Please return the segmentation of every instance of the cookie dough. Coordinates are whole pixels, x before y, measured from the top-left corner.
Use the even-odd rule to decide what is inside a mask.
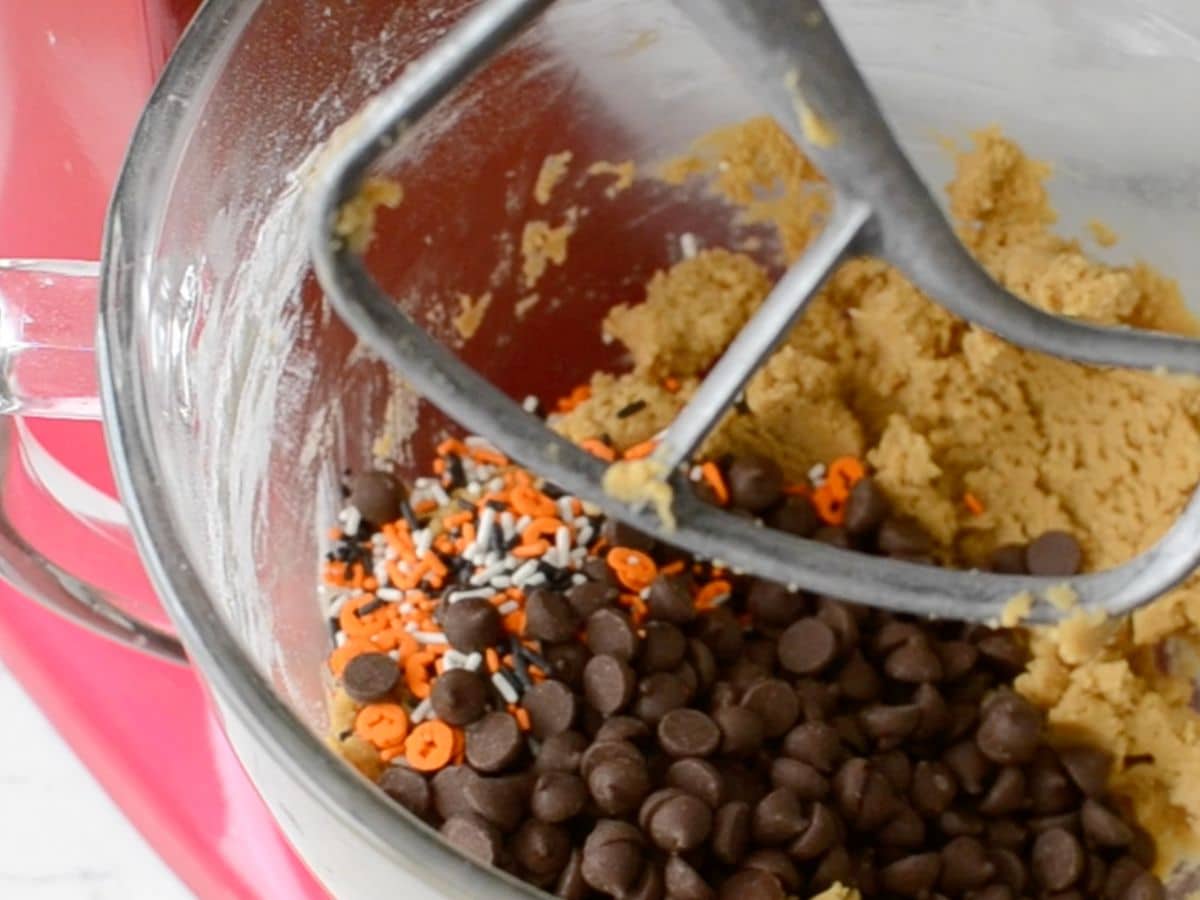
[[[341,206],[334,227],[335,234],[346,242],[346,246],[353,252],[359,254],[365,253],[374,239],[376,222],[379,208],[396,209],[403,200],[403,187],[393,179],[379,177],[371,177],[366,179],[357,195]]]
[[[858,258],[842,265],[778,352],[748,386],[741,411],[730,414],[705,447],[706,454],[761,452],[782,462],[789,479],[800,480],[812,466],[849,453],[864,458],[876,469],[879,484],[935,537],[947,562],[977,566],[998,545],[1027,540],[1049,529],[1066,529],[1080,539],[1088,569],[1106,569],[1149,547],[1174,521],[1200,475],[1200,386],[1196,380],[1133,371],[1092,369],[1015,348],[941,310],[892,267],[878,259]],[[1079,615],[1031,636],[1035,659],[1016,687],[1048,710],[1051,722],[1064,739],[1083,734],[1113,750],[1118,760],[1114,780],[1161,842],[1164,868],[1200,833],[1200,721],[1190,707],[1189,661],[1200,643],[1200,578],[1193,577],[1175,592],[1119,623]],[[1142,263],[1117,267],[1091,260],[1076,241],[1057,236],[1046,184],[1050,172],[993,129],[975,134],[947,191],[960,238],[996,279],[1029,302],[1048,310],[1093,321],[1195,335],[1200,332],[1173,282]],[[666,425],[714,360],[768,292],[769,275],[747,256],[709,249],[655,277],[639,305],[616,307],[603,324],[605,333],[629,349],[632,372],[595,375],[588,398],[556,426],[574,440],[607,433],[620,448],[645,440]],[[772,224],[786,261],[797,257],[818,229],[828,201],[813,167],[773,122],[760,120],[710,136],[692,154],[667,166],[662,177],[676,184],[701,177],[736,208],[745,224]],[[614,414],[634,399],[647,402],[644,412],[625,421]],[[684,376],[685,384],[676,394],[661,389],[664,378]]]

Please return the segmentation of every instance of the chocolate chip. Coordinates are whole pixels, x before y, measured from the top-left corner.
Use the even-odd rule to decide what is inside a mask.
[[[688,687],[682,680],[672,673],[658,672],[643,678],[637,687],[633,710],[635,715],[651,726],[656,726],[667,713],[685,706],[689,697]]]
[[[562,900],[585,900],[589,892],[589,888],[582,874],[582,852],[577,849],[572,851],[567,863],[555,884],[554,895]]]
[[[940,660],[924,638],[920,637],[908,641],[891,651],[887,656],[884,663],[884,670],[888,677],[898,681],[909,683],[936,682],[942,680],[943,670]]]
[[[985,826],[985,833],[990,844],[1000,847],[1017,850],[1023,849],[1029,835],[1029,830],[1023,825],[1011,819],[1002,819],[987,822]]]
[[[1142,872],[1133,879],[1125,888],[1119,900],[1164,900],[1166,893],[1160,880],[1148,872]]]
[[[858,645],[860,638],[860,632],[858,622],[854,612],[850,605],[830,598],[821,598],[818,602],[817,617],[832,629],[836,637],[840,653],[845,653]]]
[[[512,839],[511,846],[513,857],[524,870],[535,876],[549,876],[558,874],[566,865],[571,855],[572,847],[570,836],[560,827],[541,821],[531,819],[523,823]]]
[[[920,710],[914,705],[899,705],[895,706],[875,705],[863,709],[859,714],[860,721],[866,733],[880,749],[889,749],[897,746],[913,733],[920,720]]]
[[[1012,631],[1004,630],[990,633],[980,638],[976,643],[982,658],[1006,676],[1015,675],[1023,671],[1029,659],[1029,651],[1020,638]]]
[[[629,716],[620,715],[606,719],[594,735],[596,742],[611,741],[627,741],[633,743],[650,735],[650,727],[642,720]]]
[[[1129,855],[1142,866],[1148,869],[1152,868],[1157,860],[1157,844],[1152,835],[1145,829],[1133,823],[1131,826],[1134,836],[1128,850]]]
[[[946,835],[952,837],[963,835],[977,837],[985,834],[985,824],[983,819],[972,811],[965,809],[949,809],[938,817],[937,826]]]
[[[492,712],[467,727],[465,734],[465,756],[468,763],[477,770],[487,773],[499,772],[512,765],[519,759],[525,747],[525,740],[514,718],[506,712]]]
[[[1083,876],[1086,858],[1082,845],[1074,835],[1062,828],[1048,830],[1038,835],[1033,845],[1031,858],[1033,877],[1045,889],[1051,891],[1063,891],[1073,886]]]
[[[664,883],[668,896],[673,900],[714,900],[715,894],[698,872],[680,856],[671,856],[666,862],[664,870]]]
[[[637,665],[643,673],[667,672],[677,669],[683,662],[687,654],[687,639],[677,626],[660,620],[646,623]]]
[[[533,768],[537,772],[559,771],[573,773],[578,771],[581,757],[589,745],[587,740],[583,735],[572,730],[551,737],[543,741],[534,762]]]
[[[881,695],[883,687],[882,680],[876,671],[859,650],[854,650],[837,674],[837,688],[841,696],[849,700],[862,703],[873,701]]]
[[[977,795],[982,793],[993,768],[992,764],[973,741],[962,741],[949,748],[943,755],[942,759],[953,773],[958,783],[967,794]]]
[[[856,537],[865,536],[877,530],[891,512],[891,504],[887,497],[872,478],[866,477],[857,482],[851,490],[845,509],[845,527],[848,533]]]
[[[466,598],[451,604],[445,612],[442,623],[442,627],[447,639],[453,648],[464,653],[481,652],[499,643],[504,636],[503,622],[499,612],[493,604],[483,598]]]
[[[468,766],[449,766],[438,772],[429,783],[433,807],[437,815],[444,820],[459,815],[471,815],[471,805],[467,799],[465,790],[467,782],[477,776]]]
[[[543,655],[550,668],[548,674],[575,689],[581,688],[584,669],[592,653],[581,643],[569,642],[561,644],[543,645]]]
[[[756,624],[762,627],[785,627],[800,617],[805,612],[805,602],[801,595],[777,583],[757,578],[751,585],[747,595],[747,607]]]
[[[1082,551],[1077,540],[1068,532],[1051,530],[1044,533],[1029,544],[1025,552],[1025,566],[1031,575],[1050,577],[1068,577],[1079,573],[1082,557]]]
[[[625,547],[645,553],[652,551],[656,545],[654,538],[614,518],[607,518],[601,528],[601,535],[610,546],[617,547]]]
[[[1087,796],[1093,798],[1102,797],[1107,789],[1109,775],[1112,763],[1112,757],[1102,749],[1085,746],[1061,748],[1057,753],[1061,764],[1077,787]]]
[[[666,773],[667,784],[697,797],[714,809],[718,807],[722,801],[724,789],[722,775],[712,763],[698,758],[679,759],[671,764]]]
[[[831,628],[818,618],[804,618],[790,625],[779,638],[779,663],[790,672],[801,675],[814,675],[821,672],[835,659],[837,652],[837,640]]]
[[[813,541],[844,550],[853,549],[853,543],[849,535],[844,528],[833,526],[822,526],[816,530],[812,537]]]
[[[1117,815],[1096,800],[1089,798],[1084,801],[1081,813],[1081,823],[1085,835],[1098,846],[1112,848],[1128,846],[1133,841],[1134,835],[1132,829]]]
[[[918,740],[927,740],[943,735],[950,725],[950,711],[940,692],[932,684],[924,683],[917,687],[912,698],[920,713],[919,722],[912,735]]]
[[[956,681],[974,671],[979,658],[979,651],[977,647],[966,641],[944,641],[934,645],[935,652],[938,656],[943,668],[943,676],[946,681]],[[991,678],[986,680],[990,684]]]
[[[875,833],[874,839],[883,846],[918,850],[926,844],[927,832],[925,822],[912,807],[902,806],[884,826]]]
[[[717,860],[728,865],[736,865],[743,857],[750,837],[751,819],[751,809],[748,803],[740,801],[731,801],[720,807],[714,816],[711,845],[712,851]]]
[[[639,829],[627,823],[615,820],[599,820],[583,845],[581,870],[584,881],[595,890],[617,897],[623,897],[634,886],[641,875],[644,864],[643,838]]]
[[[824,854],[838,842],[844,839],[843,828],[835,813],[825,803],[817,802],[812,805],[807,823],[799,835],[795,837],[789,846],[788,851],[794,858],[803,861],[813,860]]]
[[[361,515],[364,520],[377,527],[390,523],[401,517],[403,503],[406,497],[406,493],[401,483],[390,473],[379,471],[371,471],[358,474],[351,482],[349,502]]]
[[[994,573],[1018,575],[1029,574],[1025,562],[1026,546],[1019,544],[1007,544],[996,548],[989,556],[987,568]]]
[[[768,514],[767,522],[772,528],[801,537],[809,537],[821,526],[821,521],[811,501],[807,498],[799,496],[786,497],[786,499]]]
[[[660,574],[652,582],[647,602],[648,616],[652,619],[682,625],[691,622],[696,616],[696,610],[689,579],[681,575],[666,575]]]
[[[716,680],[717,674],[717,664],[712,652],[704,642],[696,639],[688,639],[687,660],[695,672],[700,690],[708,690]]]
[[[789,893],[798,890],[801,884],[801,876],[795,865],[783,851],[776,849],[759,849],[747,856],[743,862],[743,867],[747,869],[753,869],[765,872],[773,876]]]
[[[770,762],[770,775],[772,784],[778,788],[788,788],[802,800],[818,800],[826,798],[830,790],[829,781],[814,768],[806,763],[785,757],[777,757]]]
[[[701,616],[698,637],[708,646],[716,660],[721,663],[731,663],[739,657],[742,651],[744,640],[742,627],[732,611],[725,607],[719,607]]]
[[[754,808],[752,819],[752,833],[756,843],[775,846],[788,843],[804,830],[808,822],[799,798],[788,788],[778,788],[763,797]]]
[[[431,802],[431,793],[429,785],[424,776],[414,770],[398,766],[389,766],[383,772],[378,782],[379,787],[390,797],[415,815],[423,818],[429,813]]]
[[[599,741],[594,743],[584,752],[580,761],[580,772],[586,781],[596,766],[603,762],[621,759],[627,760],[641,765],[645,765],[645,759],[639,750],[632,744],[626,741]]]
[[[731,504],[735,507],[756,513],[762,512],[775,503],[781,496],[784,482],[783,472],[777,463],[767,458],[758,456],[743,456],[733,460],[726,474]]]
[[[1027,774],[1031,804],[1031,811],[1036,815],[1052,815],[1065,812],[1078,803],[1079,793],[1059,762],[1057,756],[1046,747],[1038,752]]]
[[[1124,900],[1125,893],[1135,880],[1145,873],[1145,868],[1131,858],[1126,856],[1115,861],[1110,867],[1108,872],[1104,890],[1104,897],[1108,900]]]
[[[907,856],[882,868],[879,874],[880,882],[884,889],[904,897],[923,897],[936,886],[941,870],[941,857],[936,851]]]
[[[345,668],[342,677],[343,687],[350,698],[360,703],[371,703],[389,697],[399,681],[400,670],[396,661],[385,653],[365,653],[352,658]]]
[[[976,737],[976,742],[983,754],[993,761],[1002,765],[1023,764],[1031,761],[1041,742],[1043,723],[1042,714],[1025,699],[1011,692],[1005,691],[995,697],[987,704]]]
[[[632,661],[637,652],[638,640],[636,633],[626,614],[614,608],[605,608],[595,612],[587,620],[587,643],[592,653],[614,656],[627,662]]]
[[[597,764],[587,776],[587,784],[590,794],[603,815],[622,816],[636,809],[651,789],[650,777],[645,764],[627,759],[613,759]]]
[[[451,725],[460,726],[467,725],[479,719],[485,712],[488,704],[489,690],[487,683],[477,673],[464,669],[448,669],[433,682],[430,698],[434,711],[438,718]]]
[[[567,772],[547,771],[537,777],[530,800],[530,807],[533,815],[544,822],[560,823],[576,816],[585,808],[589,796],[586,784],[579,776]]]
[[[1028,888],[1029,876],[1025,863],[1012,849],[1000,848],[991,848],[989,852],[989,859],[996,869],[995,880],[1010,888],[1017,894],[1024,894]]]
[[[1005,816],[1022,809],[1027,805],[1027,788],[1025,776],[1021,769],[1010,766],[1001,770],[980,803],[979,808],[984,815],[993,816]]]
[[[845,847],[839,846],[834,846],[825,854],[812,877],[810,885],[811,890],[822,890],[840,882],[844,884],[850,882],[853,875],[853,864]]]
[[[521,700],[522,705],[529,714],[531,731],[534,737],[540,740],[568,731],[573,724],[577,713],[577,697],[564,683],[554,680],[547,680],[532,686],[526,691]]]
[[[807,763],[826,775],[831,774],[841,763],[844,753],[838,733],[831,725],[817,720],[799,724],[785,736],[781,750],[789,757]]]
[[[966,891],[982,887],[990,881],[995,873],[995,866],[990,860],[984,847],[980,841],[972,837],[960,836],[952,839],[941,850],[941,872],[939,882],[942,891],[955,897]]]
[[[722,740],[722,733],[713,719],[699,710],[691,709],[675,709],[665,714],[658,723],[657,730],[658,741],[663,750],[672,757],[704,757],[715,753]]]
[[[563,642],[573,639],[579,621],[578,616],[572,605],[563,594],[540,588],[534,590],[528,597],[525,608],[526,621],[525,628],[525,635],[530,638],[552,642]]]
[[[713,718],[720,729],[722,736],[721,753],[730,756],[746,756],[756,753],[761,746],[764,736],[763,723],[759,716],[751,710],[736,706],[726,706],[713,711]]]
[[[933,541],[925,530],[913,520],[899,517],[889,517],[880,526],[877,537],[877,544],[883,554],[895,556],[923,556],[931,553],[934,548]]]
[[[441,826],[440,832],[452,846],[486,865],[494,865],[499,858],[502,847],[502,838],[499,831],[495,826],[476,816],[465,815],[448,818]]]
[[[505,832],[511,831],[518,826],[526,813],[532,778],[526,774],[492,777],[477,775],[464,781],[464,794],[472,812],[495,825]]]
[[[764,679],[748,687],[741,698],[741,705],[755,712],[761,720],[765,737],[769,739],[777,738],[787,733],[800,717],[800,702],[794,690],[784,681],[777,679]]]
[[[619,595],[617,588],[605,581],[588,581],[573,586],[567,591],[566,598],[578,620],[585,620],[598,610],[612,606],[617,602]]]
[[[845,762],[835,775],[832,784],[839,811],[844,819],[859,831],[872,831],[884,825],[898,810],[898,802],[894,790],[888,780],[865,759],[856,758]]]
[[[591,658],[584,669],[583,678],[584,694],[590,706],[603,715],[611,715],[623,709],[633,698],[637,685],[636,675],[627,663],[623,660],[611,655],[598,655]]]
[[[696,848],[708,838],[712,825],[712,813],[709,806],[699,799],[685,793],[681,793],[668,799],[657,807],[648,818],[647,829],[652,841],[662,850],[670,853],[685,852]]]
[[[876,754],[871,759],[872,765],[885,776],[897,792],[903,794],[907,793],[911,789],[913,778],[913,763],[905,752],[897,749]]]
[[[958,792],[958,783],[950,767],[941,762],[922,760],[915,765],[911,790],[911,798],[917,810],[923,815],[930,817],[938,816],[950,807]]]

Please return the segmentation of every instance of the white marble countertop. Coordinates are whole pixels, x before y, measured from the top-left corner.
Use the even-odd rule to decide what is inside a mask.
[[[7,739],[0,742],[0,897],[28,900],[128,900],[132,898],[183,900],[193,896],[157,857],[70,750],[10,674],[0,666],[0,721],[5,721]]]

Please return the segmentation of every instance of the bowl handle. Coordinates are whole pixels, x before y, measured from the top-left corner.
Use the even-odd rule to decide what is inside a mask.
[[[0,415],[16,417],[0,423],[0,457],[7,465],[29,441],[18,441],[22,417],[94,420],[101,417],[94,349],[98,264],[89,262],[0,260]],[[182,645],[175,636],[126,612],[109,593],[66,571],[31,545],[18,527],[0,509],[0,578],[47,608],[116,641],[173,662],[188,663]],[[45,489],[42,494],[92,530],[128,532],[118,502],[90,488],[81,493]],[[90,503],[77,501],[91,491]]]

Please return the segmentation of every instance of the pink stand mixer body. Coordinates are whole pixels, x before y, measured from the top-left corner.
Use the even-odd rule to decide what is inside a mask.
[[[58,617],[0,583],[0,654],[65,738],[159,854],[199,897],[325,897],[286,843],[228,745],[195,673],[121,646]],[[162,65],[197,4],[196,0],[110,0],[104,3],[48,0],[0,5],[0,119],[10,127],[0,146],[0,243],[6,255],[33,258],[97,259],[106,205],[132,129]],[[98,423],[31,421],[13,429],[22,448],[5,475],[5,510],[41,547],[69,546],[72,567],[124,596],[157,605],[131,545],[114,551],[112,540],[68,520],[45,496],[45,461],[109,495],[115,491]]]

